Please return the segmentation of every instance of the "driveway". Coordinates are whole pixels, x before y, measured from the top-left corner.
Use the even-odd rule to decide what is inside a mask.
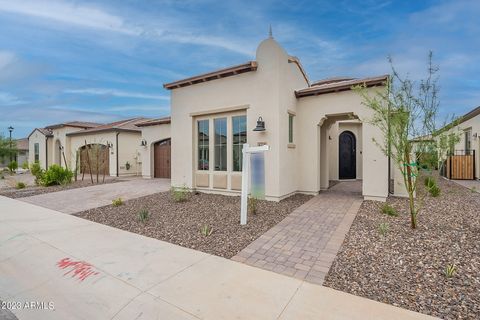
[[[13,312],[19,319],[361,319],[430,319],[430,317],[363,298],[358,297],[236,262],[102,225],[76,217],[4,197],[0,198],[0,299],[18,306]]]
[[[322,284],[337,253],[363,201],[361,194],[362,186],[360,181],[339,182],[327,190],[322,192],[295,210],[278,224],[269,230],[231,259],[254,266],[318,284]]]
[[[95,208],[112,204],[112,200],[119,198],[123,200],[127,200],[141,197],[160,192],[168,191],[170,188],[170,179],[131,179],[121,182],[97,185],[38,195],[29,197],[21,198],[18,200],[65,213],[71,214]]]

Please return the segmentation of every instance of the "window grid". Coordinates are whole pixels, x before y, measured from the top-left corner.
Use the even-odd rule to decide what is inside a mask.
[[[233,116],[232,119],[232,134],[233,138],[232,149],[233,171],[242,171],[243,165],[243,158],[242,154],[243,144],[247,142],[246,127],[246,116]]]
[[[288,137],[288,141],[289,143],[293,143],[293,120],[294,116],[290,114],[289,115],[289,121],[288,125],[289,133],[288,131],[289,136]]]
[[[209,120],[200,120],[197,122],[198,128],[197,134],[198,136],[198,170],[209,170]]]
[[[218,118],[214,120],[214,130],[215,134],[214,139],[214,156],[215,162],[214,171],[227,171],[227,118]]]

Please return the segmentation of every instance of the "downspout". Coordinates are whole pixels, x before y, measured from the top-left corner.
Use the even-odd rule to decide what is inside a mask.
[[[120,133],[121,132],[117,132],[116,135],[116,177],[119,177],[119,152],[118,154],[119,150],[118,144],[119,140],[118,137]]]
[[[46,159],[45,166],[46,171],[48,168],[48,137],[45,137],[45,161]]]

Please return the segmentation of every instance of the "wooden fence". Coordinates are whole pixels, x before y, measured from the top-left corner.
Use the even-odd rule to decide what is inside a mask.
[[[475,150],[455,150],[455,152],[447,157],[445,172],[445,176],[449,179],[458,180],[471,180],[475,179]]]

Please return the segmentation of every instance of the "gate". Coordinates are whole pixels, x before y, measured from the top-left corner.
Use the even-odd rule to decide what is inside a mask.
[[[445,175],[443,175],[449,179],[458,180],[475,180],[475,150],[456,150],[448,156],[446,161],[445,170]]]

